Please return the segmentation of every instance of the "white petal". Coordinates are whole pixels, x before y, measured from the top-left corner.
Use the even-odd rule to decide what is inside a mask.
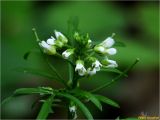
[[[110,48],[105,51],[110,55],[113,55],[117,53],[117,50],[114,48]]]
[[[100,71],[100,67],[103,65],[97,60],[92,64],[92,68],[93,67],[97,70],[95,71]]]
[[[65,50],[62,54],[63,58],[66,59],[70,56],[70,53],[66,51]]]
[[[71,112],[75,112],[76,111],[76,107],[75,106],[71,106],[70,108],[69,106],[69,111]]]
[[[118,63],[117,65],[116,61],[112,60],[108,60],[110,59],[106,60],[109,62],[109,66],[108,64],[107,68],[113,68],[118,67]]]
[[[100,67],[95,67],[96,71],[100,71]]]
[[[91,68],[88,68],[87,71],[88,74],[92,76],[92,75],[96,74],[96,69],[95,68],[91,70]]]
[[[82,68],[78,70],[78,74],[81,76],[84,76],[86,74],[86,70],[83,66]]]
[[[63,38],[65,38],[65,37],[62,33],[55,30],[55,35],[58,40],[59,35],[60,36]]]
[[[79,71],[78,70],[83,68],[83,65],[78,63],[77,65],[76,63],[76,66],[75,71]]]
[[[109,37],[103,41],[102,44],[104,47],[109,48],[112,46],[113,46],[113,45],[115,42],[113,38]]]
[[[95,67],[97,67],[102,66],[102,65],[97,59],[95,62]]]
[[[39,43],[41,47],[46,48],[44,49],[49,49],[50,48],[50,44],[49,46],[45,41],[41,41],[41,43]]]
[[[55,43],[55,39],[54,38],[50,38],[47,40],[47,44],[52,45],[56,44]]]

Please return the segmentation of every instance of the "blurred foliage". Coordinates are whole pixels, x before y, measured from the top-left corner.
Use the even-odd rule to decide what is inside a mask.
[[[21,2],[19,1],[2,1],[1,4],[1,27],[2,27],[1,31],[2,35],[1,40],[1,57],[2,62],[1,66],[2,68],[1,75],[2,83],[1,81],[2,95],[2,99],[12,93],[17,87],[34,86],[44,86],[48,84],[58,87],[56,83],[52,84],[50,83],[46,83],[43,78],[39,78],[34,76],[16,72],[15,73],[14,68],[19,67],[27,67],[39,69],[48,71],[48,68],[46,68],[46,64],[42,58],[39,54],[33,53],[27,61],[23,59],[23,55],[28,51],[37,47],[34,36],[31,30],[33,27],[37,28],[40,38],[45,40],[53,34],[53,30],[56,29],[63,32],[67,34],[67,21],[69,17],[76,16],[79,18],[79,25],[80,31],[89,33],[93,41],[101,41],[112,34],[113,32],[116,33],[115,40],[123,42],[126,44],[126,47],[118,47],[118,54],[114,57],[118,62],[121,70],[137,58],[140,58],[140,63],[136,66],[135,70],[139,69],[146,70],[154,69],[158,68],[158,62],[159,53],[158,55],[159,33],[159,11],[158,2],[122,2],[107,2],[103,1],[99,2],[81,2],[79,1],[75,2],[71,1],[67,2],[56,2],[47,1],[49,2],[26,1]],[[13,107],[18,104],[16,100],[6,105],[5,109],[3,116],[5,118],[7,113],[11,117],[15,117],[11,111],[18,112],[16,117],[23,117],[19,115],[27,116],[28,113],[18,109],[22,108],[28,109],[23,106],[27,106],[27,102],[17,106],[21,106],[21,107]],[[111,74],[99,73],[99,75],[95,76],[92,81],[81,80],[88,89],[88,84],[90,85],[89,88],[96,86],[103,83],[105,79],[109,80],[113,75]],[[55,67],[66,77],[67,65],[62,63],[58,58],[52,61],[55,63]],[[56,64],[59,62],[60,64]]]

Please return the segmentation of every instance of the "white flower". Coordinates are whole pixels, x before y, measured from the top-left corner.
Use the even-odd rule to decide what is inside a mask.
[[[100,44],[106,48],[109,48],[113,46],[115,42],[113,38],[112,37],[108,37],[108,38],[104,40],[104,41]]]
[[[97,60],[93,63],[92,62],[92,67],[93,67],[97,70],[95,71],[100,71],[100,67],[103,65]]]
[[[41,41],[39,44],[42,48],[46,49],[50,49],[51,46],[46,43],[45,41]]]
[[[89,68],[87,70],[87,74],[91,76],[95,74],[96,74],[96,69],[94,67],[93,69]]]
[[[113,55],[117,53],[117,50],[115,48],[111,48],[114,44],[115,42],[113,38],[111,37],[109,37],[106,39],[101,43],[97,46],[95,46],[94,50],[99,53]]]
[[[56,54],[56,48],[53,46],[48,44],[44,41],[42,41],[39,43],[40,47],[42,47],[44,52],[50,55]]]
[[[104,51],[110,55],[115,55],[117,52],[118,51],[114,48],[111,48],[107,49]]]
[[[55,35],[57,39],[62,41],[63,43],[67,43],[69,41],[67,39],[62,33],[55,30]]]
[[[55,39],[52,35],[51,38],[50,38],[47,40],[47,44],[52,45],[56,44],[55,43]]]
[[[73,116],[73,120],[76,120],[77,118],[76,106],[75,105],[73,106],[69,106],[69,110],[72,114]]]
[[[68,49],[62,53],[62,55],[64,59],[68,59],[69,56],[74,53],[74,49]]]
[[[118,67],[118,63],[117,65],[116,61],[107,59],[108,63],[109,64],[105,67],[109,68],[113,68]]]
[[[86,72],[86,69],[85,68],[82,60],[77,60],[76,65],[75,71],[78,71],[78,73],[80,76],[84,76]]]
[[[70,112],[75,112],[76,110],[76,106],[70,106],[69,109]]]

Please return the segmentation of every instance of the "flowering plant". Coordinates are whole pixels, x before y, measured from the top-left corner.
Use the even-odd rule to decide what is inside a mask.
[[[80,109],[84,114],[87,119],[93,119],[93,117],[86,105],[85,106],[84,102],[92,102],[98,109],[102,111],[102,107],[101,102],[103,102],[112,106],[119,108],[118,103],[104,96],[96,94],[94,93],[110,85],[122,77],[125,77],[127,72],[138,62],[138,59],[130,66],[123,72],[117,69],[118,65],[116,61],[110,59],[109,57],[116,54],[117,50],[114,45],[115,41],[113,38],[114,34],[110,37],[108,37],[103,41],[97,44],[94,43],[89,36],[89,34],[80,34],[76,28],[77,27],[71,26],[75,29],[69,30],[69,35],[67,36],[56,30],[54,32],[54,36],[52,36],[46,40],[40,40],[34,27],[33,30],[41,53],[54,74],[45,74],[44,72],[27,70],[28,73],[37,74],[47,78],[56,80],[64,85],[64,88],[57,89],[47,86],[48,87],[28,88],[18,88],[10,98],[22,95],[35,94],[41,95],[38,101],[42,103],[39,114],[37,115],[37,119],[46,119],[50,113],[52,113],[55,107],[64,104],[68,109],[68,119],[78,119],[77,109]],[[118,73],[119,75],[117,76],[108,83],[102,85],[92,90],[88,91],[82,89],[79,82],[80,78],[88,78],[94,75],[100,71],[109,71]],[[64,60],[69,64],[69,78],[65,80],[59,73],[53,65],[48,58],[50,56],[54,56]],[[28,57],[29,53],[25,54],[25,58]],[[6,102],[7,98],[3,103]]]

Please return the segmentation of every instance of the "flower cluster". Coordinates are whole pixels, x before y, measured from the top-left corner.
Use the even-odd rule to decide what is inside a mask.
[[[106,68],[114,68],[118,66],[116,62],[117,61],[111,60],[107,56],[114,55],[118,52],[117,51],[116,49],[112,47],[115,43],[114,39],[111,37],[106,38],[105,40],[100,43],[96,45],[94,45],[88,34],[84,35],[80,35],[77,31],[73,36],[73,41],[72,42],[65,37],[61,32],[55,31],[55,37],[51,36],[51,38],[50,38],[45,41],[41,41],[39,44],[40,46],[46,54],[51,55],[61,54],[61,56],[65,59],[71,59],[71,60],[75,66],[75,72],[76,72],[81,76],[93,75],[103,67]]]

